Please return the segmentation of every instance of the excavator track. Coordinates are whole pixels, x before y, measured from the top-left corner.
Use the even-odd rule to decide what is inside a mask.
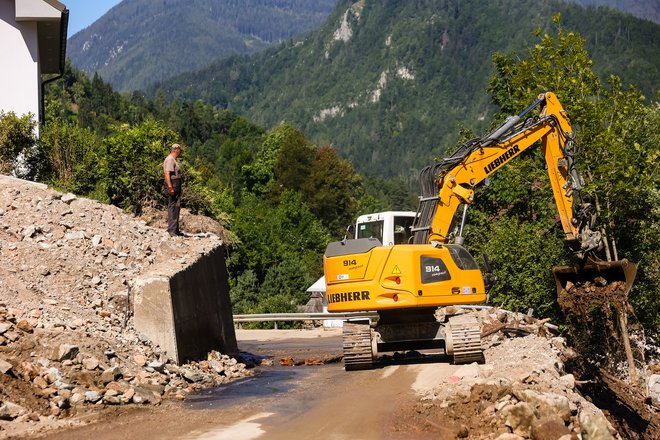
[[[449,318],[446,329],[447,337],[446,344],[447,350],[447,354],[453,355],[454,364],[465,364],[473,362],[480,362],[483,358],[483,350],[481,346],[481,328],[476,317],[472,315],[466,314]]]
[[[369,369],[373,368],[373,356],[371,338],[371,329],[369,320],[360,321],[345,322],[343,326],[343,340],[344,366],[346,371]]]

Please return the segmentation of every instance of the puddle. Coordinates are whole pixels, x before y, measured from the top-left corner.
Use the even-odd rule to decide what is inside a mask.
[[[203,409],[216,408],[245,402],[255,397],[275,397],[283,395],[297,387],[299,383],[307,374],[304,368],[270,368],[257,371],[255,376],[243,378],[222,386],[201,391],[197,393],[188,395],[186,402],[187,406],[193,409]]]

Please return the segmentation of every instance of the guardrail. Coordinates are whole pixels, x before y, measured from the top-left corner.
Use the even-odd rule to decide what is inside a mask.
[[[270,321],[275,323],[275,329],[277,329],[277,321],[297,321],[320,320],[346,320],[354,318],[378,318],[377,312],[346,312],[344,313],[285,313],[263,314],[245,314],[233,315],[233,321],[241,329],[241,323],[246,322],[265,322]],[[458,308],[473,309],[490,309],[494,307],[485,305],[465,305]],[[557,331],[559,327],[550,323],[545,323],[544,326],[553,330]],[[527,313],[530,317],[534,309],[529,309]],[[498,309],[505,312],[512,313],[504,309]]]
[[[265,322],[270,321],[275,323],[275,329],[277,329],[277,321],[299,321],[322,320],[346,320],[356,318],[376,318],[378,315],[374,312],[348,312],[346,313],[284,313],[262,314],[245,314],[233,315],[233,321],[241,329],[241,323],[246,322]]]

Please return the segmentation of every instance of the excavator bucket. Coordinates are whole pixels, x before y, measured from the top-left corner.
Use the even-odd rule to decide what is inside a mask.
[[[626,260],[626,259],[615,261],[588,260],[583,266],[559,266],[553,267],[553,273],[556,283],[559,302],[563,306],[571,302],[570,297],[576,289],[594,293],[592,294],[605,296],[609,293],[616,292],[616,296],[627,299],[628,293],[633,284],[637,270],[637,265]]]

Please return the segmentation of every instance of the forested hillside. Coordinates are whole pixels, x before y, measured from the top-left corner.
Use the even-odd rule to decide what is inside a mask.
[[[652,21],[656,23],[660,23],[660,1],[656,0],[571,0],[584,6],[603,6],[624,11],[636,17]]]
[[[68,41],[67,54],[75,66],[92,75],[97,72],[118,90],[133,90],[142,89],[153,82],[163,80],[182,72],[191,71],[233,54],[249,53],[274,43],[286,40],[319,26],[334,8],[336,0],[124,0],[93,24],[74,35]]]
[[[611,72],[619,75],[625,84],[636,83],[649,98],[653,98],[660,79],[660,54],[657,49],[660,38],[660,26],[603,8],[585,9],[575,4],[556,1],[506,0],[500,2],[462,1],[343,1],[322,28],[300,41],[288,42],[249,57],[236,57],[218,62],[196,73],[179,76],[152,90],[152,96],[185,101],[200,99],[213,105],[231,109],[267,127],[284,120],[291,121],[317,144],[331,144],[360,171],[373,175],[394,176],[413,181],[419,169],[456,142],[459,128],[465,125],[478,132],[485,129],[493,110],[491,100],[484,91],[493,72],[492,53],[520,51],[534,41],[533,30],[554,31],[560,26],[552,23],[552,15],[561,12],[561,28],[580,32],[587,39],[587,48],[594,61],[594,70],[605,80]],[[548,89],[547,83],[530,85],[539,91]]]

